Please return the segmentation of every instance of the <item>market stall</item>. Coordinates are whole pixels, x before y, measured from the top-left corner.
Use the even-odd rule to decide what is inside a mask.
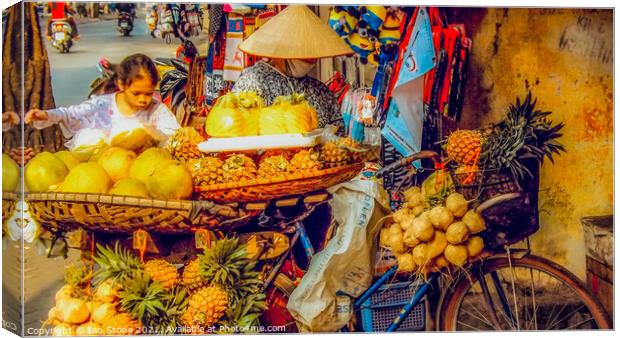
[[[471,44],[463,25],[448,22],[439,8],[370,6],[309,7],[302,5],[209,6],[205,8],[209,38],[207,51],[166,72],[158,89],[180,125],[163,143],[157,143],[150,130],[140,125],[126,125],[106,135],[95,129],[75,137],[70,150],[39,153],[26,164],[24,175],[29,224],[40,225],[48,257],[79,249],[81,260],[66,267],[65,284],[56,294],[55,303],[44,323],[56,335],[100,335],[303,332],[456,330],[477,329],[537,329],[540,322],[526,292],[543,294],[538,307],[548,309],[546,329],[572,328],[579,315],[579,328],[609,328],[607,314],[576,277],[553,262],[509,246],[522,241],[539,229],[538,191],[540,165],[566,151],[559,140],[563,124],[551,122],[531,94],[515,100],[499,124],[473,130],[456,129],[461,116]],[[17,207],[17,163],[3,155],[3,215]],[[162,4],[152,9],[159,21],[153,35],[165,38],[174,31],[167,19],[176,9]],[[564,308],[555,314],[548,300],[563,296],[575,313],[562,319]],[[185,8],[186,34],[194,34],[194,6]],[[535,284],[522,277],[534,270],[546,280]],[[14,232],[15,224],[3,217],[3,234]],[[515,274],[512,265],[524,269]]]

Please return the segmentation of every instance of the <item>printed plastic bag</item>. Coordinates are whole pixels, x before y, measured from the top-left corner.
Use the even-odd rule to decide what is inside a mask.
[[[287,308],[295,319],[301,332],[331,332],[338,331],[349,322],[352,315],[351,298],[360,296],[371,284],[374,263],[375,239],[379,231],[378,222],[388,209],[388,199],[386,193],[376,181],[356,179],[327,189],[334,195],[330,202],[334,219],[339,225],[336,235],[330,241],[325,249],[314,256],[307,272],[298,286],[290,296]]]

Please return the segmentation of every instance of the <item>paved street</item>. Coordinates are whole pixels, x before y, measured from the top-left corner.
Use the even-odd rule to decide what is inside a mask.
[[[156,39],[147,34],[147,27],[141,9],[135,22],[135,27],[128,38],[120,35],[116,28],[117,20],[110,20],[95,22],[90,22],[78,24],[81,39],[75,43],[68,54],[61,54],[46,41],[47,48],[52,74],[52,84],[57,107],[82,102],[88,94],[90,82],[99,75],[95,65],[101,57],[105,57],[114,62],[119,62],[125,57],[134,53],[143,53],[153,58],[158,57],[174,57],[174,53],[180,42],[177,38],[169,46],[161,39]],[[195,41],[201,54],[205,53],[204,48],[201,49],[200,40]],[[45,22],[46,18],[42,18],[41,23]]]

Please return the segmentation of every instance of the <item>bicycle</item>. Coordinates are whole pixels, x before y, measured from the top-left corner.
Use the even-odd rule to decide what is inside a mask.
[[[441,290],[434,317],[434,329],[444,331],[477,330],[549,330],[572,329],[612,329],[612,325],[600,302],[587,289],[583,282],[563,267],[547,259],[531,254],[528,240],[528,249],[511,249],[510,245],[504,247],[504,252],[497,248],[491,251],[487,256],[465,266],[451,279],[442,277],[440,273],[430,273],[427,280],[421,283],[398,315],[384,331],[389,332],[396,331],[407,316],[432,289]],[[398,266],[394,265],[367,289],[353,304],[354,311],[359,312],[372,296],[377,294],[381,287],[396,274]],[[512,193],[500,194],[482,203],[476,210],[482,214],[499,206],[506,207],[524,197],[524,193]],[[438,154],[430,151],[422,151],[383,168],[375,174],[379,178],[385,173],[418,160],[430,158],[436,163],[440,163]]]

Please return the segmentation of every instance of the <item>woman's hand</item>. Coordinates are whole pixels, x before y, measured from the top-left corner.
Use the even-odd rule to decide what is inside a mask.
[[[2,114],[2,124],[9,123],[11,126],[19,124],[19,115],[16,113],[12,111],[8,112],[6,112]]]
[[[25,117],[25,123],[28,124],[32,123],[34,121],[43,121],[47,120],[48,116],[47,112],[37,109],[33,109],[29,111],[28,112]]]
[[[14,160],[19,164],[17,165],[23,166],[32,158],[34,157],[34,150],[31,148],[19,147],[10,150],[8,155]],[[23,153],[23,157],[22,159],[22,155]]]

